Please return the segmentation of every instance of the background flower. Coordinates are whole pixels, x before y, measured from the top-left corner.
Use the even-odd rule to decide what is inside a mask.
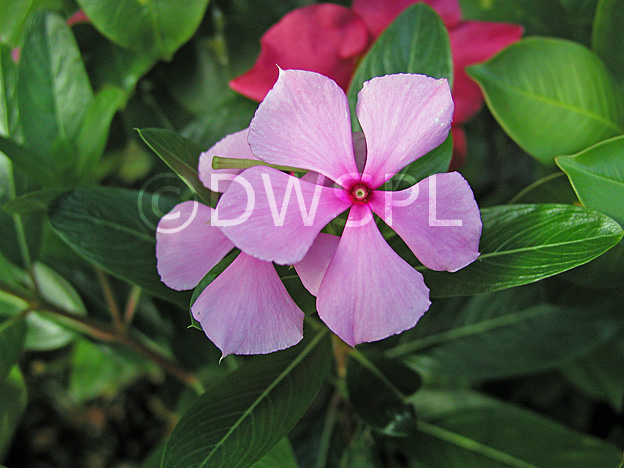
[[[261,53],[253,68],[230,82],[230,86],[239,93],[260,102],[277,80],[277,65],[284,69],[300,69],[318,72],[333,79],[346,91],[359,59],[373,42],[402,11],[421,0],[355,0],[351,9],[329,4],[317,4],[294,10],[266,32],[261,41]],[[483,101],[483,96],[477,84],[469,78],[464,67],[486,60],[510,44],[520,39],[523,29],[519,26],[510,24],[467,21],[462,21],[458,0],[427,0],[423,2],[433,8],[441,17],[448,29],[453,58],[454,72],[453,97],[455,104],[452,132],[454,144],[454,153],[451,168],[459,167],[464,162],[466,151],[466,139],[462,125],[478,111]]]

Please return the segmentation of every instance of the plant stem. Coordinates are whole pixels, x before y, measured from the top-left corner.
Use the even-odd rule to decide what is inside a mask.
[[[91,318],[78,316],[54,305],[42,298],[22,288],[14,286],[0,280],[0,290],[12,295],[28,303],[28,309],[52,314],[76,325],[74,328],[90,336],[105,342],[122,345],[131,349],[149,359],[194,389],[199,394],[203,393],[203,386],[196,376],[184,369],[164,355],[145,344],[135,335],[127,331],[120,330],[116,327]]]
[[[123,320],[124,329],[128,327],[131,323],[135,314],[141,293],[141,288],[137,286],[132,286],[124,311]]]
[[[124,330],[124,325],[121,318],[121,313],[116,301],[109,279],[102,269],[98,267],[94,267],[94,268],[98,281],[112,318],[114,327],[118,330]]]

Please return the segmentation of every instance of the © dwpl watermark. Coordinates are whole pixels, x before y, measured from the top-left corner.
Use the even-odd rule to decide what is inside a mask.
[[[173,174],[169,173],[162,173],[152,177],[145,182],[139,191],[139,195],[137,199],[137,208],[142,221],[151,229],[167,234],[178,232],[188,227],[193,221],[197,215],[198,207],[197,202],[193,206],[194,208],[191,214],[186,213],[183,215],[179,209],[174,208],[176,201],[187,196],[198,202],[193,193],[180,178]],[[175,221],[170,228],[165,228],[157,225],[161,217]]]
[[[414,178],[405,174],[396,175],[380,190],[373,190],[362,180],[360,174],[349,175],[331,186],[335,190],[322,190],[328,186],[327,179],[320,175],[314,180],[303,181],[295,177],[289,177],[285,187],[282,180],[273,182],[269,173],[261,173],[261,184],[255,179],[253,184],[243,173],[236,174],[211,173],[211,186],[216,187],[227,181],[230,185],[227,190],[235,190],[240,194],[241,204],[234,217],[225,217],[218,207],[212,213],[210,224],[221,227],[234,226],[246,223],[257,210],[269,211],[271,220],[275,227],[284,226],[287,216],[297,216],[304,226],[312,226],[318,213],[318,208],[322,198],[327,202],[327,197],[335,197],[345,204],[366,204],[374,200],[376,206],[383,205],[383,219],[391,228],[395,210],[419,203],[418,209],[427,211],[428,225],[432,227],[462,227],[462,219],[444,219],[438,215],[438,185],[436,175],[432,175],[417,185]],[[163,234],[173,234],[187,228],[194,220],[198,210],[198,202],[194,203],[192,210],[181,210],[175,208],[168,212],[162,210],[162,197],[174,195],[178,197],[188,188],[181,182],[173,185],[163,185],[161,179],[170,177],[179,181],[174,175],[164,174],[154,177],[145,184],[141,192],[148,199],[139,200],[139,210],[144,221],[152,228]],[[350,216],[346,219],[336,218],[334,222],[350,227],[362,226],[374,220],[371,210],[366,210],[366,216],[358,218]],[[146,203],[157,218],[163,217],[167,222],[156,227],[144,213]],[[411,184],[409,188],[399,191],[392,191],[400,184]],[[152,184],[157,185],[157,189],[150,192],[146,189]]]

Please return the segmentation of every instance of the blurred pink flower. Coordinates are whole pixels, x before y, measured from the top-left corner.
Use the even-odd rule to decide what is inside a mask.
[[[299,342],[303,336],[303,313],[292,300],[271,263],[262,261],[241,252],[236,259],[215,279],[201,293],[192,306],[192,313],[208,337],[222,352],[224,356],[230,354],[263,354],[287,348]],[[234,244],[225,237],[219,229],[210,224],[213,209],[193,200],[178,205],[160,220],[157,228],[156,243],[157,267],[162,280],[168,286],[177,290],[191,289],[234,248]]]
[[[318,73],[298,70],[281,70],[277,82],[260,105],[248,130],[227,137],[219,143],[221,151],[230,147],[232,154],[214,153],[223,156],[245,158],[249,155],[270,164],[295,167],[315,172],[335,182],[337,187],[312,183],[266,166],[255,166],[240,173],[227,188],[216,208],[217,219],[245,221],[220,224],[221,230],[243,252],[262,260],[294,265],[304,284],[317,298],[317,308],[320,318],[349,345],[379,340],[413,327],[430,305],[422,275],[401,258],[387,243],[373,220],[373,212],[391,226],[424,265],[435,270],[457,271],[477,259],[481,225],[479,211],[472,192],[466,181],[457,172],[434,175],[401,192],[386,192],[377,190],[403,168],[442,143],[449,131],[454,108],[447,80],[407,74],[388,75],[367,81],[359,93],[356,112],[364,133],[365,144],[352,136],[349,104],[343,91],[334,81]],[[348,209],[348,220],[341,237],[319,234],[325,225]],[[253,196],[253,208],[249,210],[249,198]],[[211,158],[210,152],[201,157]]]
[[[346,91],[358,61],[372,43],[383,31],[405,8],[421,1],[432,7],[441,17],[448,29],[454,65],[454,90],[455,112],[452,131],[454,142],[454,153],[452,167],[457,167],[464,162],[466,150],[464,130],[461,126],[479,110],[483,100],[479,86],[465,74],[465,67],[486,60],[508,45],[520,39],[523,28],[511,24],[462,21],[458,0],[354,0],[352,9],[330,4],[317,4],[293,10],[266,32],[261,41],[261,53],[253,68],[230,82],[231,87],[236,91],[256,101],[261,101],[277,80],[277,65],[284,69],[300,69],[318,72],[333,79],[342,89]]]

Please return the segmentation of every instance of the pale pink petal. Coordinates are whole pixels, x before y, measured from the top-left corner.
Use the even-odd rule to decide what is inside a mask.
[[[272,264],[241,253],[200,295],[192,306],[193,316],[201,325],[208,338],[221,350],[224,356],[230,354],[264,354],[284,349],[294,345],[302,339],[304,313],[299,309],[286,290]]]
[[[213,209],[207,206],[194,201],[188,201],[178,205],[160,220],[156,232],[156,246],[157,268],[163,282],[171,288],[178,290],[192,289],[235,245],[216,227],[209,225]]]
[[[225,235],[230,238],[239,249],[262,260],[275,262],[279,264],[293,264],[299,262],[304,257],[317,235],[326,224],[348,208],[352,202],[344,194],[344,189],[333,188],[307,182],[269,167],[258,166],[246,170],[234,180],[219,202],[216,213],[218,221],[213,220],[213,224],[218,224]]]
[[[359,178],[354,156],[348,101],[344,93],[337,84],[330,79],[317,73],[299,70],[280,70],[279,80],[260,105],[250,125],[248,140],[252,151],[257,158],[272,164],[299,168],[318,172],[339,183],[346,177]]]
[[[247,140],[248,136],[248,128],[226,136],[209,149],[201,154],[199,160],[198,171],[199,179],[206,187],[214,192],[224,192],[229,185],[232,179],[244,169],[220,169],[216,170],[212,168],[212,161],[215,156],[237,159],[257,159],[250,150]]]
[[[399,192],[376,192],[370,203],[371,208],[379,216],[401,237],[425,267],[435,270],[457,271],[476,260],[479,255],[478,249],[482,225],[479,210],[470,187],[463,177],[457,172],[434,175],[407,189]]]
[[[356,222],[356,226],[346,226],[337,249],[320,286],[317,299],[317,307],[320,317],[334,333],[351,346],[364,342],[376,341],[401,332],[414,326],[419,319],[429,307],[428,290],[421,275],[395,253],[387,243],[372,220],[372,214],[366,205],[353,205],[348,218]],[[369,222],[360,223],[356,221],[369,218]]]
[[[304,258],[299,262],[294,265],[296,271],[303,284],[310,293],[316,297],[323,277],[336,250],[340,237],[333,235],[320,233],[317,237]]]
[[[296,9],[288,13],[262,36],[260,54],[252,69],[231,81],[230,86],[236,91],[256,101],[262,101],[278,79],[278,66],[284,69],[300,69],[318,72],[333,79],[340,86],[346,90],[359,59],[366,51],[370,39],[368,31],[362,20],[347,8],[339,5],[322,3]]]
[[[454,124],[460,124],[472,117],[479,109],[483,101],[483,97],[479,87],[466,73],[465,67],[487,60],[507,46],[521,39],[523,27],[511,24],[468,21],[462,23],[449,31],[449,37],[453,57],[454,75],[453,96],[455,104]]]
[[[352,10],[364,21],[368,28],[375,37],[379,36],[396,18],[400,14],[408,7],[417,3],[423,3],[427,4],[435,10],[441,17],[447,27],[451,27],[460,22],[461,12],[458,0],[354,0]]]
[[[450,128],[453,110],[453,104],[447,79],[435,79],[421,75],[407,74],[398,74],[374,78],[364,84],[359,94],[356,113],[366,137],[367,157],[362,179],[370,183],[372,188],[377,188],[406,166],[438,146],[446,139]]]

